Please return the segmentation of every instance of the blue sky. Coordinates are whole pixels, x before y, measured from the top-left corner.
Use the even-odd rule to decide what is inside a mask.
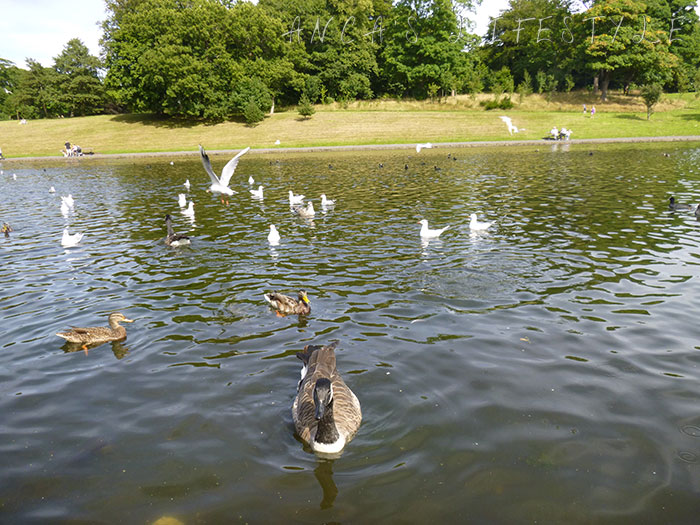
[[[89,49],[92,55],[100,56],[99,39],[102,33],[100,22],[106,18],[103,0],[3,0],[0,7],[0,57],[10,60],[20,67],[25,67],[25,58],[33,58],[45,66],[53,66],[53,59],[59,54],[70,39],[78,37]],[[483,35],[487,27],[489,16],[495,16],[508,5],[508,0],[484,0],[473,19],[476,23],[476,32]]]

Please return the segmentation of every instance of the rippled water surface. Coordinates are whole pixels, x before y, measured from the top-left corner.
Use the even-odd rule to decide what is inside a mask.
[[[149,523],[168,515],[187,523],[245,522],[256,523],[426,523],[437,518],[485,523],[606,521],[695,522],[700,505],[700,227],[693,212],[668,212],[668,196],[696,204],[700,199],[700,150],[697,145],[643,145],[558,148],[498,148],[351,153],[246,155],[238,166],[229,205],[207,192],[207,177],[198,158],[61,162],[3,165],[0,219],[15,228],[9,238],[0,237],[2,299],[0,311],[0,522],[68,521]],[[358,434],[336,461],[318,460],[295,438],[290,411],[301,366],[294,354],[305,346],[338,339],[338,368],[362,403],[364,419]],[[105,325],[108,312],[119,310],[132,319],[126,341],[72,353],[54,333],[70,326]],[[292,293],[306,288],[313,306],[308,318],[275,316],[261,296],[272,289]],[[315,200],[317,218],[308,221],[290,214],[286,192],[291,189]],[[193,236],[192,246],[172,249],[163,244],[165,213],[173,215],[175,230]],[[180,213],[176,198],[189,177],[196,215],[193,223]],[[417,221],[423,217],[434,227],[451,226],[439,239],[422,244]],[[65,226],[86,234],[78,248],[62,249],[59,238]],[[471,235],[468,224],[472,212],[495,223],[485,234]],[[251,198],[247,180],[251,174],[266,189],[263,202]],[[272,222],[281,230],[281,245],[270,248],[265,237]],[[62,217],[59,194],[75,196],[75,211]],[[335,208],[321,212],[319,194],[338,199]],[[229,158],[213,156],[218,172]]]

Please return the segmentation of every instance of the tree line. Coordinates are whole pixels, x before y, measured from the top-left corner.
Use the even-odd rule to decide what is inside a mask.
[[[79,39],[70,40],[49,68],[29,58],[24,69],[0,58],[0,115],[6,118],[31,118],[87,115],[108,112],[144,112],[181,117],[215,120],[266,113],[276,105],[313,104],[388,97],[431,98],[486,91],[497,94],[565,91],[588,88],[605,98],[612,87],[628,91],[634,85],[658,84],[668,91],[700,91],[700,21],[695,10],[697,0],[594,0],[575,4],[573,0],[511,0],[507,9],[492,21],[483,39],[469,31],[468,13],[474,6],[473,0],[261,0],[257,2],[226,0],[106,0],[107,18],[103,23],[102,57],[93,57]]]

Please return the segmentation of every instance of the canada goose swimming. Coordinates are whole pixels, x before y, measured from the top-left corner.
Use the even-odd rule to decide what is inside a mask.
[[[176,247],[190,244],[190,239],[187,235],[181,234],[176,234],[173,229],[171,216],[168,213],[165,217],[165,221],[167,230],[167,234],[165,240],[165,244],[172,247]]]
[[[109,327],[87,327],[83,328],[77,327],[73,327],[68,331],[56,333],[56,335],[63,338],[71,343],[82,344],[82,348],[87,352],[87,345],[100,344],[105,342],[121,340],[126,338],[126,329],[118,323],[123,322],[131,323],[133,320],[127,319],[121,312],[113,312],[108,316]]]
[[[676,203],[675,201],[675,197],[671,196],[669,200],[669,210],[673,211],[690,210],[693,208],[690,205],[681,203]]]
[[[442,233],[450,227],[449,225],[443,228],[439,229],[430,229],[428,226],[428,221],[425,219],[423,219],[418,222],[422,225],[420,232],[420,236],[425,239],[436,238]]]
[[[296,431],[303,441],[309,445],[315,453],[328,454],[338,454],[355,435],[361,423],[362,418],[360,402],[353,392],[345,383],[336,368],[336,357],[334,351],[337,345],[337,340],[328,346],[314,345],[307,345],[302,352],[297,353],[297,357],[303,361],[302,376],[298,388],[298,393],[293,403],[292,413]]]
[[[700,219],[700,204],[698,204],[698,205],[694,212],[697,218]]]
[[[310,303],[307,294],[304,290],[299,290],[297,299],[275,292],[264,294],[265,300],[281,314],[294,314],[307,315],[311,312]]]
[[[199,146],[202,163],[212,182],[212,183],[208,190],[213,193],[219,193],[227,195],[232,195],[237,192],[229,188],[229,184],[239,161],[240,157],[249,151],[250,147],[248,147],[242,150],[227,163],[222,170],[221,177],[217,177],[212,168],[210,160],[203,147]]]

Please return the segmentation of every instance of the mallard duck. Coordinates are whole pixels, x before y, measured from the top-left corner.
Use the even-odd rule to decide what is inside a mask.
[[[210,175],[212,183],[208,190],[213,193],[219,193],[227,195],[232,195],[236,192],[228,187],[235,170],[239,161],[240,157],[249,151],[250,147],[248,147],[242,150],[229,161],[224,167],[221,174],[221,178],[217,177],[212,168],[210,160],[203,147],[199,145],[201,159],[206,172]]]
[[[167,230],[167,235],[165,239],[165,244],[172,247],[176,247],[190,244],[190,239],[187,235],[181,234],[176,234],[173,229],[171,216],[168,213],[165,217],[165,221]]]
[[[295,354],[303,361],[302,376],[298,386],[298,392],[292,407],[292,414],[297,434],[317,453],[326,454],[338,454],[356,433],[361,423],[362,418],[360,402],[353,392],[345,383],[336,368],[336,359],[334,351],[338,341],[326,346],[316,345],[307,345],[302,352]]]
[[[82,345],[83,350],[87,351],[87,346],[90,345],[100,344],[105,342],[121,340],[126,338],[126,329],[118,323],[123,322],[130,323],[134,321],[129,319],[119,312],[113,312],[108,316],[109,327],[87,327],[83,328],[77,327],[72,327],[69,331],[55,333],[58,336],[63,338],[68,342]]]
[[[672,211],[691,210],[692,208],[691,206],[687,204],[679,203],[675,202],[675,199],[672,195],[669,200],[669,210]]]
[[[307,315],[311,312],[310,303],[307,294],[304,290],[299,290],[297,299],[275,292],[264,294],[265,300],[281,314],[294,314]]]

